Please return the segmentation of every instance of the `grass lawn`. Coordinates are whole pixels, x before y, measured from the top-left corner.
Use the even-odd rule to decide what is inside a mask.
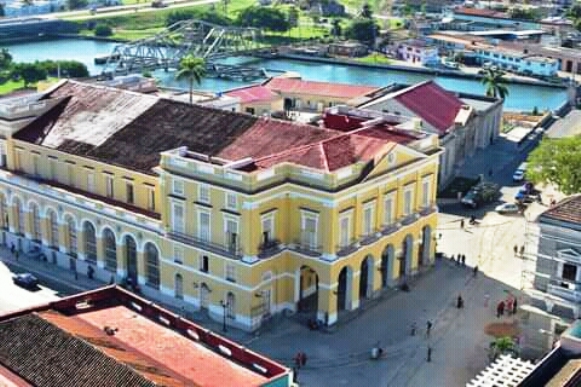
[[[0,84],[0,95],[6,94],[15,91],[24,87],[24,82],[22,81],[16,81],[10,80],[4,84]]]
[[[149,28],[145,29],[135,30],[115,29],[113,34],[110,38],[133,41],[131,40],[137,40],[148,37],[152,36],[164,30],[164,27],[158,27],[154,28]]]
[[[385,57],[385,55],[377,53],[373,53],[364,57],[354,59],[359,62],[370,64],[390,64],[391,62],[390,58]]]

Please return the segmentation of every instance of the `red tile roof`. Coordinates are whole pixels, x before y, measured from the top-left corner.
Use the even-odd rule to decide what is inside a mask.
[[[581,195],[576,195],[566,198],[541,214],[539,218],[542,221],[543,218],[556,220],[566,222],[573,223],[579,225],[581,224]]]
[[[0,374],[5,376],[11,373],[23,378],[36,387],[151,386],[183,387],[257,386],[271,383],[274,379],[289,378],[289,369],[187,320],[182,319],[152,303],[115,286],[110,286],[0,316]],[[2,370],[2,365],[10,371]],[[110,335],[107,327],[113,330]]]
[[[352,85],[348,84],[308,81],[299,79],[275,77],[262,84],[266,87],[280,92],[289,93],[318,95],[323,96],[350,99],[369,93],[377,89],[377,87]]]
[[[456,9],[455,8],[454,13],[457,14],[468,15],[473,16],[493,18],[508,19],[509,17],[507,13],[501,12],[489,9],[480,9],[474,8],[460,7]]]
[[[264,101],[271,101],[282,97],[270,89],[264,86],[260,85],[251,86],[235,89],[225,92],[225,95],[232,97],[239,98],[241,103],[248,103]]]
[[[440,134],[444,134],[449,128],[453,127],[456,117],[463,104],[461,100],[452,93],[444,89],[433,81],[427,81],[410,87],[398,93],[394,98],[422,119],[437,129]]]

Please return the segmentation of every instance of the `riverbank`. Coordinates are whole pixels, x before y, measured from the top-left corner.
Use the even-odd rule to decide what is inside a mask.
[[[294,54],[259,54],[255,55],[264,59],[282,59],[321,63],[345,65],[374,69],[380,69],[391,70],[421,74],[435,76],[443,76],[450,77],[473,80],[482,80],[483,76],[479,74],[466,73],[461,71],[440,69],[432,69],[413,66],[408,66],[397,64],[373,63],[368,63],[346,58],[330,58],[309,56]],[[563,84],[558,84],[532,79],[529,80],[525,79],[506,76],[507,83],[554,88],[565,89],[568,87]]]

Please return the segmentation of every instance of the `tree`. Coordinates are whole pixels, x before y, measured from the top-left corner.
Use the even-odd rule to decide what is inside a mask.
[[[95,36],[102,37],[112,36],[113,32],[112,28],[109,25],[101,23],[96,26],[94,32]]]
[[[523,20],[536,20],[540,19],[540,16],[538,11],[534,9],[515,8],[511,8],[513,9],[510,9],[509,14],[512,19]]]
[[[366,44],[371,45],[373,44],[378,31],[378,27],[372,19],[364,18],[357,18],[351,22],[345,31],[345,36],[349,39],[357,40]]]
[[[47,79],[47,73],[45,69],[38,63],[19,63],[14,67],[13,74],[19,76],[24,82],[24,88],[28,87],[30,83],[34,83],[43,80]]]
[[[364,18],[372,19],[373,15],[372,9],[368,3],[365,3],[362,7],[360,16]]]
[[[581,136],[570,137],[553,139],[544,138],[536,149],[531,152],[528,159],[529,165],[527,169],[527,178],[535,183],[553,184],[561,191],[567,195],[575,194],[581,191]]]
[[[506,81],[504,77],[505,73],[502,71],[490,68],[484,71],[485,73],[482,82],[486,87],[486,95],[492,97],[498,97],[504,100],[509,94],[508,88],[505,83]]]
[[[68,0],[66,1],[67,7],[70,10],[85,8],[88,6],[88,0]]]
[[[505,354],[509,354],[518,355],[519,350],[517,346],[512,338],[508,336],[498,338],[494,341],[490,343],[490,351],[489,355],[492,361],[493,360],[497,359],[499,355]]]
[[[196,14],[196,12],[192,10],[178,10],[170,12],[166,18],[166,26],[170,26],[180,21],[186,20],[190,20],[194,18]]]
[[[567,16],[568,17],[572,19],[577,19],[581,18],[581,4],[576,4],[569,8],[569,9],[566,14]]]
[[[340,37],[342,33],[341,21],[338,19],[333,19],[332,24],[331,30],[330,32],[332,36],[336,37]]]
[[[8,49],[7,48],[4,48],[0,49],[0,69],[7,69],[11,66],[13,58]]]
[[[285,14],[280,10],[276,8],[260,7],[253,6],[246,8],[239,13],[237,19],[237,24],[246,27],[252,27],[266,29],[272,31],[284,32],[290,30],[290,24]]]
[[[288,13],[288,21],[290,26],[293,27],[297,27],[299,22],[299,10],[295,7],[293,6],[289,8]]]
[[[208,10],[210,11],[203,12],[199,17],[200,19],[209,23],[210,23],[222,26],[227,26],[232,24],[232,20],[226,16],[215,11]]]
[[[178,80],[187,79],[189,83],[189,96],[190,104],[194,103],[193,102],[193,86],[194,82],[199,85],[206,72],[205,62],[202,58],[197,58],[191,55],[183,57],[180,62],[178,71],[176,74],[176,79]]]

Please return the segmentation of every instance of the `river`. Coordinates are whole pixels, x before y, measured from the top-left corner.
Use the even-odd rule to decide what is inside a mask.
[[[273,75],[283,71],[292,71],[300,73],[303,79],[363,85],[384,86],[394,82],[409,84],[433,78],[442,86],[447,89],[460,92],[479,93],[484,93],[484,86],[476,80],[441,76],[434,77],[429,75],[394,70],[376,69],[354,66],[277,59],[253,61],[251,65],[273,71]],[[102,67],[94,64],[94,56],[111,52],[116,43],[76,39],[59,40],[24,43],[12,45],[5,45],[13,56],[15,61],[26,62],[49,59],[56,60],[76,60],[86,64],[91,74],[95,75],[101,73]],[[509,95],[505,102],[505,110],[529,111],[536,107],[540,110],[549,109],[554,109],[561,105],[567,98],[566,91],[562,89],[528,85],[509,84]],[[212,78],[205,78],[202,83],[200,89],[216,92],[242,86],[246,83]],[[154,73],[164,86],[187,88],[187,83],[175,81],[173,71],[165,72],[161,70]]]

